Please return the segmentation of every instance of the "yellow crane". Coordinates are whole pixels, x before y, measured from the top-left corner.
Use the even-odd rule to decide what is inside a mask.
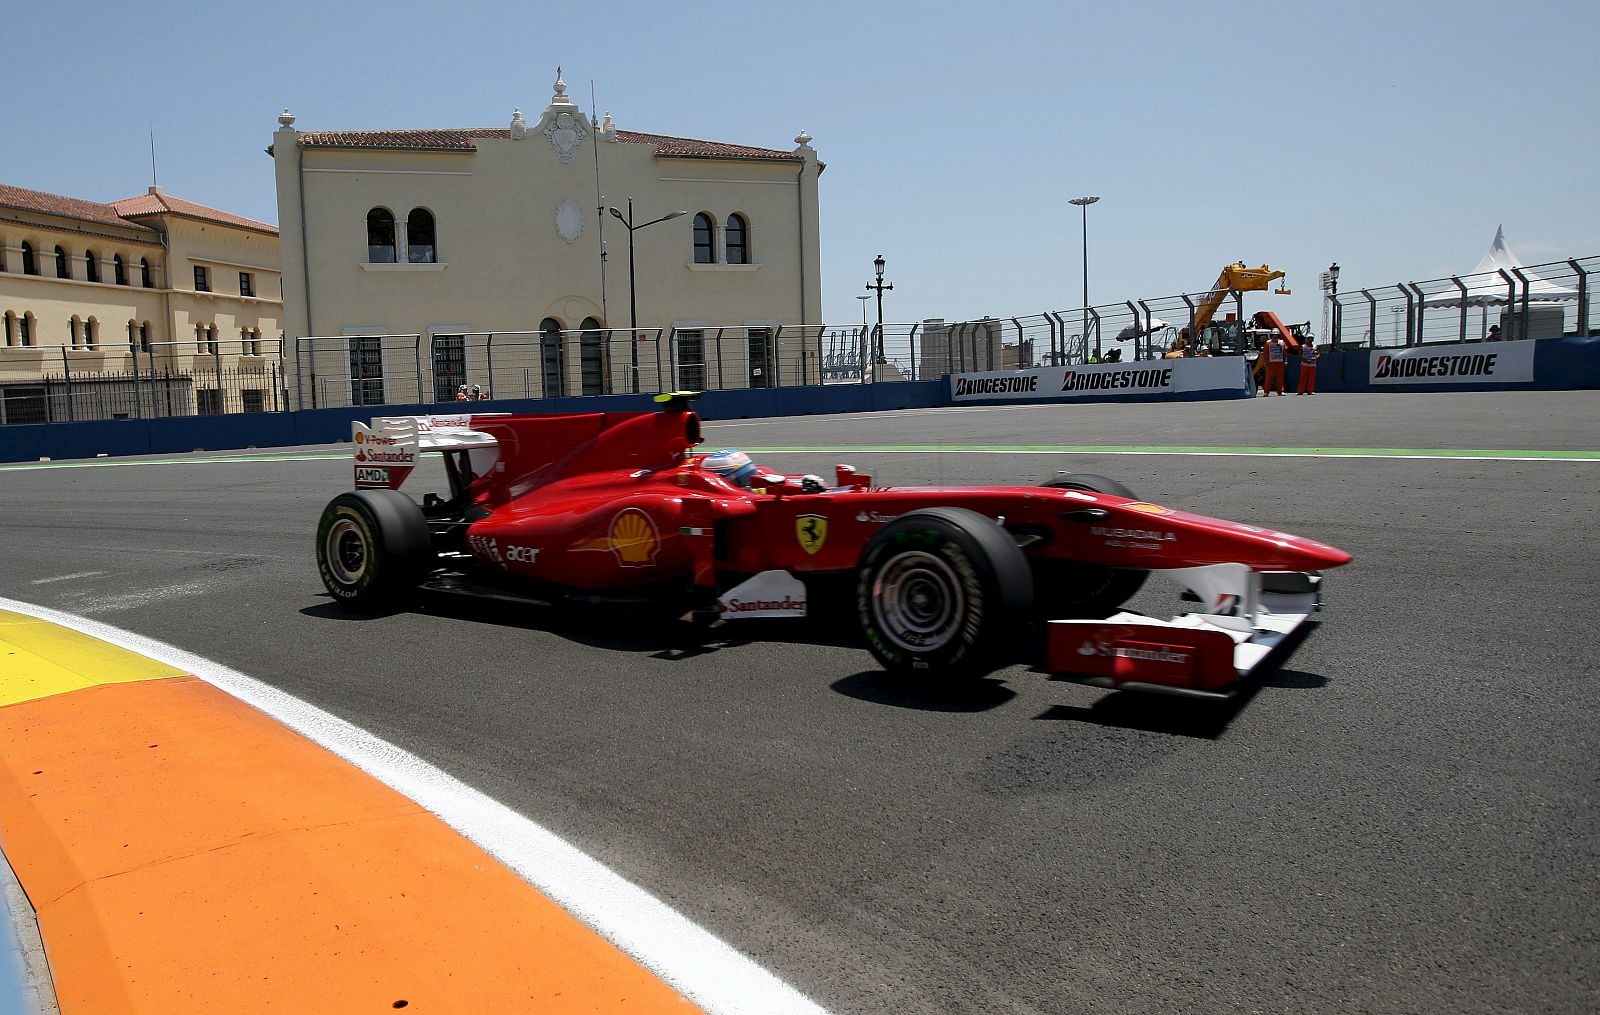
[[[1197,309],[1190,334],[1196,337],[1203,335],[1214,315],[1229,295],[1242,292],[1267,290],[1273,281],[1285,278],[1285,272],[1273,270],[1266,264],[1252,268],[1239,261],[1224,267],[1213,286]],[[1290,291],[1281,285],[1275,292],[1281,295],[1288,295]]]

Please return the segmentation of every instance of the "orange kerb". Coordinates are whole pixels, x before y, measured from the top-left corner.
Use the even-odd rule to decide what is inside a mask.
[[[0,708],[0,841],[37,911],[63,1013],[366,1012],[693,1012],[698,1008],[411,800],[209,684],[182,677],[97,686]]]

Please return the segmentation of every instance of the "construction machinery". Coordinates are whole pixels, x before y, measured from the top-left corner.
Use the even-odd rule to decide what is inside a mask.
[[[1199,306],[1195,308],[1190,330],[1190,335],[1203,340],[1199,344],[1209,344],[1206,333],[1217,311],[1228,297],[1250,291],[1266,291],[1273,282],[1285,278],[1285,272],[1275,270],[1264,264],[1254,268],[1248,267],[1241,261],[1225,266]],[[1275,293],[1286,296],[1290,291],[1281,282]]]

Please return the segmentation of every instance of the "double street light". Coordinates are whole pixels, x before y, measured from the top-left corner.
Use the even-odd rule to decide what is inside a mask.
[[[617,218],[628,230],[629,239],[630,299],[631,336],[630,344],[632,377],[632,389],[635,394],[639,391],[638,333],[634,232],[658,223],[684,216],[689,213],[683,210],[673,211],[656,219],[635,225],[634,220],[633,198],[629,197],[627,215],[614,206],[609,208],[610,214]]]
[[[1082,333],[1085,339],[1085,346],[1088,333],[1089,303],[1087,288],[1087,207],[1099,201],[1099,196],[1087,196],[1071,199],[1069,203],[1078,206],[1082,209],[1082,238],[1083,254],[1082,258],[1083,276],[1083,302]],[[1097,332],[1096,341],[1096,356],[1100,353],[1099,337]],[[1084,353],[1087,357],[1087,347]]]

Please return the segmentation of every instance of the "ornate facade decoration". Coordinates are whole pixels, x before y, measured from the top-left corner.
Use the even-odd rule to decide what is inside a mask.
[[[569,244],[575,242],[583,232],[584,224],[583,208],[572,197],[564,197],[556,206],[554,217],[557,232]]]
[[[551,123],[543,132],[550,141],[563,165],[570,165],[587,132],[576,116],[567,112],[561,112],[556,115]]]

